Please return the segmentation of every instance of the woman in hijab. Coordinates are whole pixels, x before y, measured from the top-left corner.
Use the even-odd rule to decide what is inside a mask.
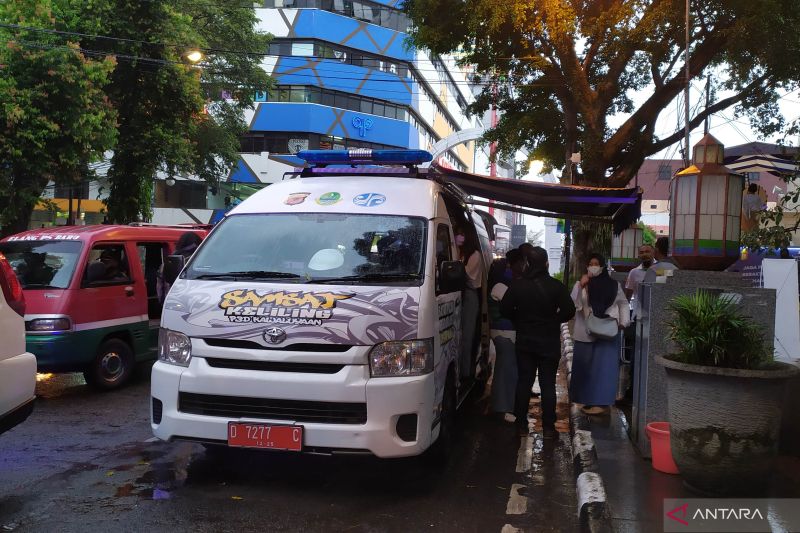
[[[620,355],[620,336],[610,340],[594,337],[587,332],[586,319],[590,311],[597,318],[615,318],[621,331],[630,323],[630,311],[629,304],[619,283],[611,278],[605,265],[605,259],[601,254],[590,254],[587,272],[575,285],[571,295],[576,307],[573,337],[574,343],[572,374],[570,385],[570,398],[572,402],[583,404],[583,413],[595,415],[604,413],[616,400],[619,375]]]

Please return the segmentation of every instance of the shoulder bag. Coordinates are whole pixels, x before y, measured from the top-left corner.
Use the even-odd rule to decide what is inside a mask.
[[[611,317],[599,318],[594,315],[588,303],[588,293],[584,287],[583,292],[585,304],[583,307],[587,332],[590,336],[605,340],[614,340],[619,334],[619,327],[617,319]]]

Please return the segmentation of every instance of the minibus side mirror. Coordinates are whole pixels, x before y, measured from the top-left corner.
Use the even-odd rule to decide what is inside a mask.
[[[164,279],[168,284],[172,285],[178,277],[185,265],[185,260],[184,255],[171,255],[167,256],[164,268]]]
[[[467,276],[464,264],[460,261],[446,261],[441,263],[439,278],[439,285],[440,293],[449,293],[463,290],[466,286]]]

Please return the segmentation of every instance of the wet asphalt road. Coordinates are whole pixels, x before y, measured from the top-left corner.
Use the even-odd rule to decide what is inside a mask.
[[[167,531],[171,532],[318,531],[495,531],[576,531],[577,527],[574,481],[566,428],[567,404],[559,404],[561,440],[543,441],[538,433],[520,440],[511,426],[484,417],[485,401],[472,401],[460,416],[460,444],[446,467],[432,467],[417,459],[383,460],[366,457],[324,457],[270,452],[240,451],[216,455],[193,443],[153,441],[149,425],[149,369],[142,368],[134,384],[113,393],[98,393],[86,386],[80,374],[57,375],[37,384],[37,406],[27,422],[0,436],[0,531]]]

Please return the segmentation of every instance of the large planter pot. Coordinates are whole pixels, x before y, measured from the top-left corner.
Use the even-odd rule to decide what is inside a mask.
[[[721,496],[757,494],[765,488],[778,446],[784,386],[789,378],[800,374],[800,370],[788,364],[776,362],[772,370],[741,370],[685,364],[658,356],[655,361],[665,367],[667,378],[667,395],[671,445],[673,457],[686,484],[702,493]]]

